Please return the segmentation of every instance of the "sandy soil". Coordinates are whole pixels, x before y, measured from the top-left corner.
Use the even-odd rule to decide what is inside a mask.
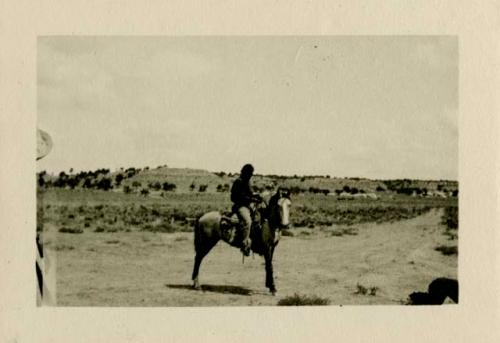
[[[263,258],[258,256],[246,258],[243,265],[241,253],[221,241],[204,260],[200,272],[200,280],[204,291],[191,290],[191,276],[194,254],[192,233],[168,234],[141,232],[64,234],[49,226],[45,239],[49,257],[56,258],[57,306],[229,306],[276,305],[281,298],[294,294],[315,295],[330,299],[332,305],[371,304],[401,304],[412,291],[426,291],[428,283],[437,277],[457,277],[457,255],[445,256],[433,249],[439,245],[457,245],[456,241],[449,241],[440,222],[441,210],[434,210],[424,215],[410,220],[386,224],[367,224],[352,226],[357,235],[331,236],[338,227],[295,230],[295,237],[283,237],[275,252],[275,276],[278,292],[276,296],[270,295],[264,285],[265,276]],[[358,284],[368,289],[373,288],[375,295],[356,294]]]

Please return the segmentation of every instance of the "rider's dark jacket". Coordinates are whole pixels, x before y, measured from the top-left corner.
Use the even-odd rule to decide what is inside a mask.
[[[242,206],[249,207],[252,201],[253,197],[253,192],[252,192],[249,180],[245,181],[239,178],[234,181],[231,190],[231,200],[234,204],[233,206],[233,210],[236,210]]]

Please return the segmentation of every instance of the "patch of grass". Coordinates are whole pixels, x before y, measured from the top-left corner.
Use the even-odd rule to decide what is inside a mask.
[[[370,290],[369,295],[372,296],[376,296],[376,294],[379,289],[378,287],[371,287]]]
[[[163,247],[167,246],[167,244],[162,242],[158,242],[160,243],[153,243],[149,246],[156,247]]]
[[[458,206],[449,206],[444,208],[443,214],[441,220],[441,224],[445,226],[446,228],[444,235],[448,236],[448,240],[454,240],[458,239]],[[447,251],[446,247],[442,248],[443,249],[442,254],[449,255],[454,254],[453,251]]]
[[[312,295],[313,296],[301,295],[296,293],[292,296],[288,296],[278,301],[277,306],[308,306],[329,305],[331,301],[327,298],[323,298],[318,296]]]
[[[223,192],[205,193],[194,192],[184,193],[169,192],[164,198],[150,197],[145,198],[138,195],[123,194],[122,192],[110,192],[86,190],[78,191],[63,189],[48,189],[44,194],[44,205],[43,224],[50,224],[59,227],[79,227],[92,231],[98,226],[103,226],[106,233],[108,226],[117,227],[119,232],[129,227],[132,231],[167,232],[192,232],[194,220],[204,213],[214,210],[224,211],[232,208],[228,193]],[[403,196],[385,197],[375,202],[364,199],[346,202],[338,201],[335,196],[327,197],[323,195],[302,194],[301,196],[293,196],[294,207],[290,214],[293,227],[317,230],[334,225],[344,227],[368,222],[377,223],[392,222],[415,217],[424,213],[433,208],[455,208],[447,210],[447,216],[454,218],[458,207],[456,198],[441,199],[419,198]],[[335,187],[340,188],[346,181],[342,180],[332,181],[342,183]],[[356,234],[356,231],[342,233],[343,235]],[[210,184],[209,188],[215,189],[216,184]],[[186,188],[193,181],[189,178]],[[448,224],[454,227],[452,219]],[[457,230],[449,230],[456,235]],[[85,223],[90,223],[88,229]],[[67,218],[71,214],[74,218]],[[283,231],[283,236],[288,235]]]
[[[363,295],[376,296],[376,294],[379,289],[379,288],[375,286],[369,287],[364,286],[358,283],[357,282],[355,294]]]
[[[350,228],[345,228],[344,230],[343,228],[343,233],[347,235],[358,235],[358,231],[356,229]]]
[[[435,248],[436,251],[440,251],[442,254],[447,256],[452,255],[456,255],[458,254],[458,250],[457,246],[448,246],[442,245]]]
[[[446,230],[444,233],[444,235],[448,236],[448,240],[456,240],[458,237],[458,235],[455,230],[455,233],[454,230]]]
[[[357,289],[355,293],[356,294],[366,295],[368,292],[368,288],[367,288],[364,286],[358,283],[356,286]]]
[[[352,228],[342,228],[332,231],[331,235],[334,236],[340,237],[346,235],[358,235],[358,231],[356,229]]]
[[[116,227],[116,225],[111,225],[104,223],[101,224],[97,226],[97,228],[92,232],[103,233],[101,232],[111,233],[115,233],[120,231],[124,231],[123,227]]]
[[[294,235],[295,234],[291,231],[287,229],[283,229],[281,232],[282,236],[293,237]]]
[[[57,251],[66,251],[73,250],[76,248],[73,246],[63,244],[59,244],[55,246],[54,247],[53,249]]]
[[[395,200],[371,202],[363,201],[354,201],[348,204],[334,201],[328,201],[316,202],[317,199],[312,198],[304,199],[300,198],[301,201],[311,201],[306,204],[298,204],[291,213],[292,221],[295,227],[304,227],[313,228],[323,226],[331,226],[332,224],[343,225],[352,225],[361,223],[374,222],[378,223],[391,222],[413,218],[423,214],[431,210],[433,206],[421,200],[414,199],[405,201]]]
[[[454,206],[449,206],[444,208],[444,210],[443,215],[441,219],[441,224],[446,225],[447,229],[452,230],[458,229],[458,207]]]
[[[118,240],[109,240],[104,243],[111,244],[117,244],[121,242]]]
[[[173,240],[176,242],[180,242],[189,240],[188,239],[188,238],[184,236],[179,236],[181,237],[177,237]]]
[[[64,227],[58,230],[58,231],[62,233],[80,234],[83,233],[83,229],[79,228],[72,228]]]

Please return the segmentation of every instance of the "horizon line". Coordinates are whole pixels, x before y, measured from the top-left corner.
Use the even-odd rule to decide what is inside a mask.
[[[265,177],[274,176],[291,178],[314,177],[319,178],[342,179],[353,179],[377,181],[396,180],[428,181],[444,181],[459,182],[459,179],[439,178],[431,178],[409,177],[396,177],[374,178],[362,176],[344,176],[328,174],[303,174],[295,173],[291,174],[265,173],[254,173],[254,176]],[[222,172],[227,175],[239,175],[240,171],[234,172],[229,172],[221,170],[216,171],[207,169],[191,167],[173,167],[166,164],[164,165],[159,165],[155,167],[146,166],[142,167],[114,167],[113,171],[111,167],[100,167],[100,168],[84,170],[84,169],[69,168],[68,172],[71,174],[75,174],[80,172],[93,171],[101,169],[109,169],[111,173],[119,172],[121,169],[126,170],[132,168],[139,169],[143,172],[146,167],[149,170],[154,170],[162,168],[171,169],[198,170],[214,174]],[[64,169],[57,172],[53,171],[49,174],[58,174],[62,172],[66,172]],[[37,174],[43,171],[48,172],[44,169],[37,173]],[[73,173],[69,171],[72,169]]]

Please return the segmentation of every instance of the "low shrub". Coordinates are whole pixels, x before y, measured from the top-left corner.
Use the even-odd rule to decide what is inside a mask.
[[[364,295],[375,296],[379,288],[375,286],[370,287],[366,287],[358,283],[357,282],[356,288],[357,288],[355,292],[354,292],[355,294]]]
[[[450,206],[444,209],[443,215],[441,221],[442,224],[446,225],[447,229],[452,230],[458,229],[458,207],[454,207]]]
[[[318,296],[312,295],[314,296],[301,295],[296,293],[292,296],[288,296],[278,301],[277,306],[308,306],[329,305],[331,301],[327,298],[323,298]]]
[[[458,234],[457,236],[456,231],[448,230],[447,229],[444,233],[447,237],[448,235],[448,240],[454,240],[458,239]]]
[[[368,288],[367,288],[364,286],[358,283],[356,286],[357,290],[356,289],[355,294],[367,295],[366,294],[368,293]]]
[[[452,255],[457,255],[458,253],[458,251],[457,246],[448,246],[442,245],[435,248],[436,251],[440,251],[442,254],[447,256]]]
[[[61,244],[57,244],[59,245],[54,246],[54,250],[59,251],[63,251],[74,250],[75,248],[73,246]]]
[[[79,228],[72,228],[64,227],[60,229],[59,228],[59,232],[64,233],[79,234],[83,233],[83,229]]]
[[[358,235],[358,231],[356,229],[350,228],[346,228],[342,230],[342,233],[348,235]]]
[[[180,226],[173,223],[167,222],[163,222],[155,225],[150,224],[146,224],[142,226],[141,231],[153,232],[170,233],[176,232],[180,231]]]

